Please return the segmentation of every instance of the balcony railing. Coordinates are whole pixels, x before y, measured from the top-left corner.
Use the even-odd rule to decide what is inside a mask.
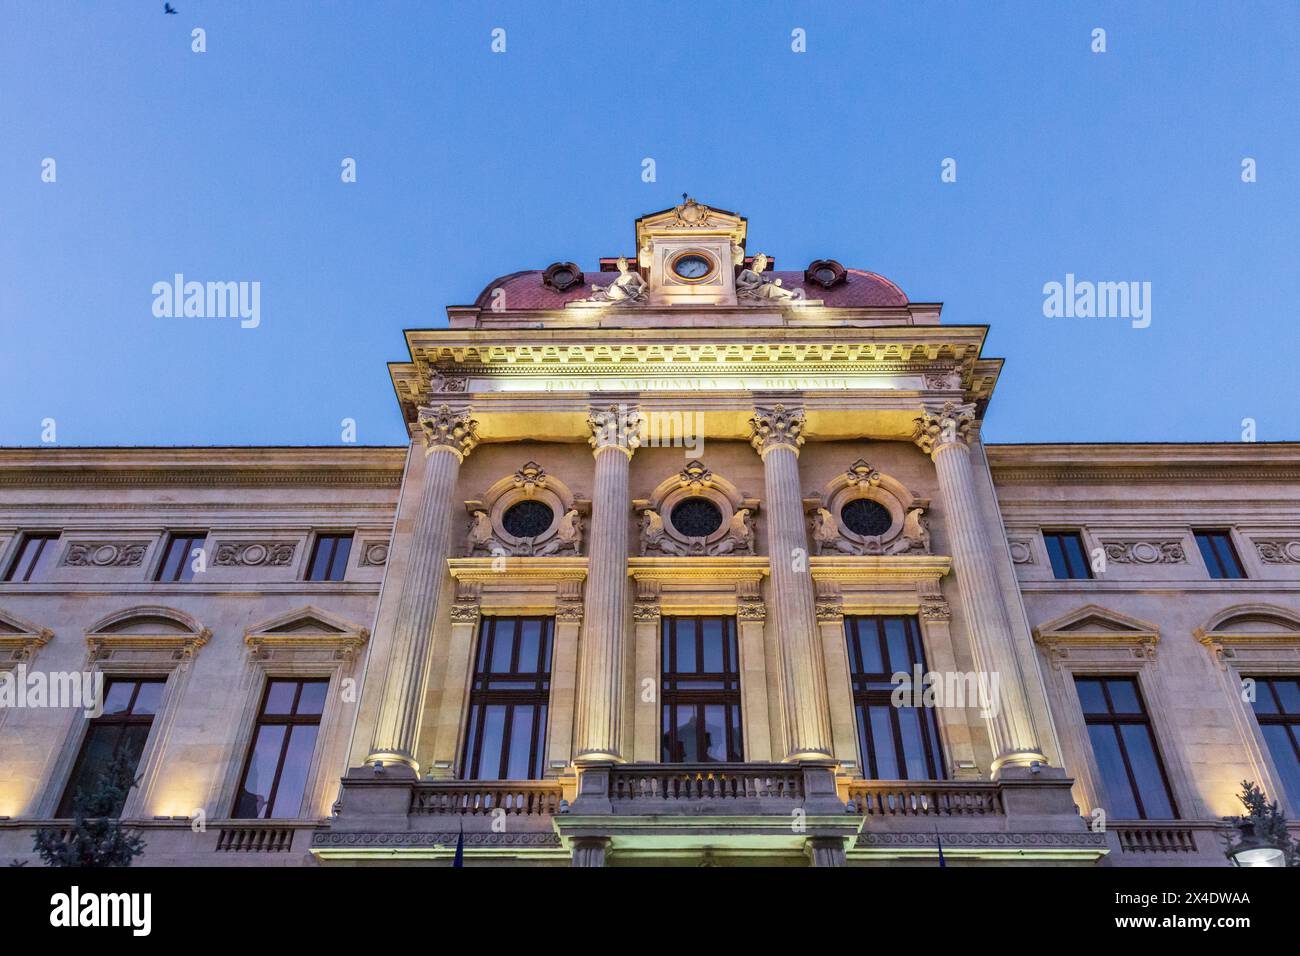
[[[868,817],[889,817],[912,816],[939,817],[1004,815],[1004,809],[997,785],[983,782],[933,781],[865,781],[852,783],[849,788],[849,798],[858,813]]]
[[[1197,852],[1198,848],[1194,831],[1199,828],[1193,826],[1165,823],[1135,822],[1111,823],[1119,841],[1121,850],[1125,854],[1172,853]]]
[[[509,815],[542,817],[558,814],[563,790],[557,781],[436,781],[418,783],[412,795],[411,814],[440,814],[489,815],[499,808]]]
[[[633,803],[667,804],[742,801],[778,801],[801,802],[804,797],[804,778],[801,771],[787,764],[686,764],[624,765],[613,768],[610,773],[610,800],[616,807]]]

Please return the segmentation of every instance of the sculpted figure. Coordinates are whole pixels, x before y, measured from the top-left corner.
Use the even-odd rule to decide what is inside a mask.
[[[762,273],[766,268],[769,260],[766,255],[761,253],[755,256],[751,268],[743,269],[736,278],[736,290],[738,299],[756,301],[782,301],[794,298],[794,293],[782,287],[782,280],[762,277]]]
[[[754,535],[750,517],[750,509],[743,508],[735,511],[730,519],[726,536],[716,547],[713,554],[720,555],[727,554],[743,549],[752,555],[754,551]]]
[[[473,515],[467,537],[468,554],[472,556],[477,551],[491,551],[491,545],[493,541],[493,531],[490,519],[485,511],[477,510]]]
[[[572,549],[575,554],[580,553],[583,532],[581,519],[577,510],[570,507],[562,517],[559,523],[556,536],[560,549]]]
[[[889,549],[889,553],[930,553],[930,539],[923,515],[923,508],[916,507],[909,510],[906,515],[900,536]]]
[[[836,547],[840,540],[840,535],[836,520],[829,510],[825,508],[818,508],[813,531],[814,551],[815,555],[821,555],[826,546]]]
[[[646,301],[648,294],[647,284],[638,271],[631,271],[627,257],[620,257],[617,263],[619,275],[609,286],[592,285],[593,294],[588,301],[602,301],[624,303],[640,303]]]
[[[648,554],[652,551],[659,551],[666,554],[683,555],[688,552],[684,546],[667,535],[662,517],[651,509],[646,509],[643,513],[643,522],[641,534],[641,547],[642,555]]]

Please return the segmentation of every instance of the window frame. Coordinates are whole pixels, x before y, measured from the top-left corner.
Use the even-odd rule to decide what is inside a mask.
[[[210,532],[206,530],[191,530],[182,529],[168,531],[163,540],[160,556],[152,578],[155,583],[176,584],[191,583],[194,578],[192,570],[187,578],[184,571],[192,565],[190,555],[194,547],[203,548]],[[186,554],[184,560],[179,564],[173,577],[167,580],[163,577],[175,543],[183,538],[189,542],[185,549]]]
[[[1285,681],[1300,684],[1300,673],[1256,673],[1242,674],[1242,680],[1254,680],[1256,690],[1256,702],[1259,697],[1261,686],[1266,684],[1277,705],[1277,712],[1273,714],[1260,714],[1252,701],[1246,705],[1254,718],[1263,750],[1272,761],[1276,786],[1289,800],[1292,805],[1300,805],[1300,787],[1294,793],[1286,787],[1286,775],[1282,773],[1276,756],[1264,733],[1264,725],[1286,727],[1297,763],[1300,763],[1300,711],[1288,712],[1283,709],[1281,697],[1272,686],[1275,682]]]
[[[1055,580],[1090,580],[1095,579],[1089,558],[1089,552],[1084,539],[1083,530],[1079,528],[1044,528],[1040,530],[1050,566]],[[1058,566],[1054,554],[1051,539],[1071,538],[1078,543],[1083,564],[1083,575],[1072,574],[1072,561],[1067,549],[1059,541],[1057,544],[1065,565],[1066,575],[1062,577],[1058,572]]]
[[[237,779],[230,814],[231,820],[287,820],[300,818],[304,803],[313,791],[314,776],[313,771],[323,736],[325,715],[328,708],[332,679],[328,676],[309,676],[301,675],[283,676],[267,673],[264,678],[264,684],[246,748],[246,755]],[[293,727],[302,726],[315,726],[317,730],[316,738],[312,746],[311,765],[304,777],[303,789],[293,815],[286,817],[237,815],[241,796],[255,752],[261,728],[268,725]],[[297,683],[291,713],[267,715],[265,711],[273,683]],[[296,712],[305,684],[324,684],[325,698],[319,714],[301,715]],[[282,742],[270,791],[267,798],[267,809],[274,809],[292,735],[287,732]]]
[[[315,531],[303,575],[303,581],[313,583],[342,583],[346,581],[347,570],[352,558],[352,546],[355,542],[356,535],[355,530],[326,531]],[[326,577],[318,578],[312,576],[312,571],[315,566],[322,543],[327,540],[333,542],[329,558]],[[337,560],[338,542],[344,539],[348,540],[348,553],[345,558],[338,578],[327,576]]]
[[[3,583],[31,583],[31,575],[43,556],[47,547],[58,542],[62,536],[62,531],[52,530],[32,530],[20,532],[17,536],[17,545],[6,567],[3,579]],[[36,554],[32,559],[24,576],[20,579],[15,575],[29,543],[39,539],[42,543]]]
[[[1230,528],[1192,528],[1192,535],[1208,574],[1211,580],[1247,580],[1248,576],[1245,566],[1238,551]],[[1218,573],[1225,570],[1226,565],[1219,543],[1231,560],[1235,574]]]
[[[102,714],[88,720],[78,743],[76,752],[54,808],[53,815],[55,819],[72,819],[79,777],[87,758],[87,747],[96,731],[103,726],[118,728],[113,750],[114,757],[120,748],[127,726],[147,726],[134,771],[137,777],[148,756],[150,740],[156,722],[162,714],[167,701],[168,678],[155,674],[119,674],[105,677],[103,693],[106,700],[111,687],[116,684],[131,683],[136,684],[127,707],[132,710],[138,700],[141,684],[158,684],[161,688],[156,709],[148,715],[129,713]],[[115,819],[121,819],[131,797],[131,791],[128,792]]]
[[[659,763],[669,765],[698,763],[719,764],[745,762],[744,712],[741,679],[739,628],[735,614],[694,614],[690,615],[661,615],[659,631],[660,675],[659,726],[658,741]],[[702,667],[705,661],[704,621],[720,621],[723,629],[722,671],[680,671],[673,668],[677,654],[677,629],[680,621],[693,621],[695,628],[694,650],[696,663]],[[720,762],[698,756],[705,752],[705,725],[699,721],[701,709],[708,706],[724,707],[726,759]],[[696,761],[668,759],[679,745],[677,712],[679,707],[694,707],[696,711]],[[681,682],[717,682],[721,687],[681,687]]]
[[[875,638],[878,642],[882,665],[889,667],[889,653],[886,620],[903,621],[909,652],[909,676],[919,663],[922,674],[929,673],[922,628],[917,615],[901,614],[844,614],[842,636],[846,652],[858,760],[865,780],[881,780],[870,719],[870,707],[888,706],[892,743],[898,769],[907,774],[907,764],[900,719],[891,697],[900,685],[891,683],[894,671],[874,672],[862,670],[860,640],[867,623],[874,626]],[[939,731],[936,708],[923,706],[908,708],[920,711],[918,722],[922,737],[923,755],[929,776],[917,780],[946,780],[947,776],[943,739]],[[904,776],[896,779],[911,780],[915,778]]]
[[[1121,733],[1115,730],[1115,737],[1132,797],[1140,820],[1182,819],[1161,743],[1151,717],[1151,711],[1138,674],[1099,672],[1071,674],[1080,716],[1084,726],[1084,738],[1089,747],[1098,775],[1098,781],[1105,790],[1108,798],[1111,784],[1106,779],[1088,728],[1095,726],[1115,727],[1133,725],[1145,727],[1150,742],[1172,816],[1167,818],[1148,816],[1126,744]],[[1108,681],[1125,681],[1131,684],[1141,712],[1133,714],[1115,712]],[[1080,680],[1099,682],[1109,711],[1105,714],[1091,713],[1085,709],[1077,686]]]
[[[520,615],[480,615],[474,647],[465,709],[464,738],[460,751],[458,778],[467,781],[539,780],[545,778],[555,649],[555,615],[524,614]],[[521,705],[533,707],[531,732],[532,746],[529,757],[529,776],[524,779],[499,776],[508,770],[514,723],[514,708]],[[505,706],[498,762],[498,776],[480,777],[486,721],[481,716],[491,706]],[[545,670],[524,671],[518,669],[525,622],[540,622],[537,664],[545,664]],[[511,622],[511,671],[494,671],[486,669],[495,653],[498,630],[502,629],[503,622]],[[512,684],[533,683],[533,687],[504,688],[491,686],[493,682]]]

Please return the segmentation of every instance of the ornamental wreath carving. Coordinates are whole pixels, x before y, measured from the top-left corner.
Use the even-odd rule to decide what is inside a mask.
[[[1182,540],[1165,540],[1101,541],[1107,560],[1119,564],[1174,564],[1187,563]]]
[[[64,553],[62,565],[74,567],[135,567],[141,564],[148,545],[142,542],[76,542],[70,544]]]
[[[267,566],[286,566],[292,563],[296,549],[296,542],[227,542],[218,544],[213,562],[217,566],[242,566],[246,567]]]
[[[642,556],[718,556],[755,553],[754,513],[758,510],[758,500],[744,497],[729,481],[716,475],[701,461],[690,461],[680,472],[658,485],[649,498],[633,501],[634,506],[641,515],[640,552]]]
[[[512,474],[495,482],[480,500],[466,501],[470,517],[466,538],[466,556],[510,556],[541,557],[564,554],[581,555],[584,529],[581,513],[588,503],[577,501],[567,485],[550,475],[536,461],[528,461]]]
[[[879,471],[860,458],[827,485],[820,496],[810,500],[811,534],[814,554],[821,555],[831,552],[852,555],[930,554],[930,536],[925,512],[929,504],[928,500],[916,498],[902,483]]]
[[[1264,540],[1256,539],[1254,543],[1260,559],[1266,564],[1300,564],[1300,539],[1286,539]]]

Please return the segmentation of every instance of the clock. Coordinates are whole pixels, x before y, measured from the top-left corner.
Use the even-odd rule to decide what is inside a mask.
[[[709,277],[715,269],[710,258],[698,253],[683,253],[675,258],[671,264],[672,271],[678,278],[690,282],[697,282]]]

